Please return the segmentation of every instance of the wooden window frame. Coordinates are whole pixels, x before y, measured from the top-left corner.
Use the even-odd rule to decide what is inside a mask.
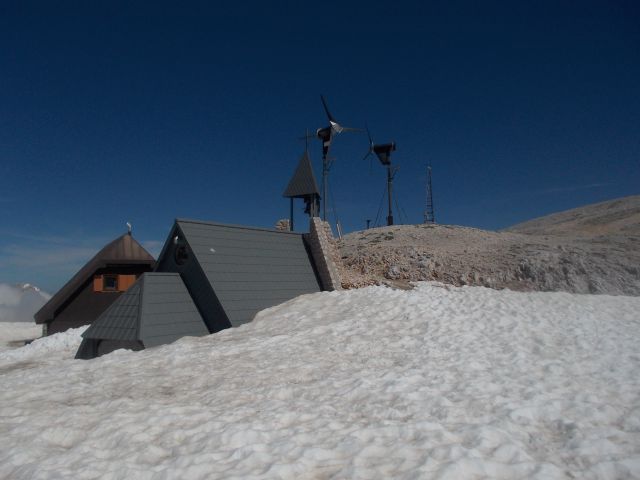
[[[102,291],[105,292],[115,292],[119,291],[119,275],[117,274],[104,274],[102,277],[103,284],[102,287]],[[115,281],[115,285],[113,288],[109,287],[107,287],[107,279],[114,279]]]
[[[131,274],[107,273],[107,274],[94,275],[93,284],[93,291],[97,293],[103,293],[124,292],[130,288],[136,281],[139,275]],[[115,277],[115,288],[106,288],[107,279],[111,279]]]

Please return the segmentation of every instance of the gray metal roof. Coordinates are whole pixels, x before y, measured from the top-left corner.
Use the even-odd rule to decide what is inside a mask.
[[[283,194],[284,197],[302,197],[308,195],[319,195],[319,191],[313,171],[312,165],[307,151],[305,151],[300,160],[294,174],[290,180],[288,185]]]
[[[143,300],[141,308],[141,316],[139,337],[146,348],[172,342],[184,336],[201,336],[210,334],[200,315],[179,274],[157,272],[143,275]]]
[[[184,336],[201,336],[209,333],[179,274],[154,272],[143,274],[134,285],[116,300],[82,335],[86,339],[103,339],[127,341],[140,341],[147,347],[170,343]]]
[[[89,338],[134,341],[138,339],[138,324],[141,299],[141,278],[109,306],[90,326],[82,335],[85,338]]]
[[[105,246],[74,275],[34,316],[36,323],[40,324],[53,320],[57,313],[58,309],[92,278],[93,274],[99,269],[114,265],[148,265],[151,269],[156,261],[130,234],[124,234]]]
[[[321,291],[310,256],[307,251],[302,235],[298,233],[178,219],[176,223],[223,309],[232,327],[251,321],[258,311],[289,300],[299,295]]]

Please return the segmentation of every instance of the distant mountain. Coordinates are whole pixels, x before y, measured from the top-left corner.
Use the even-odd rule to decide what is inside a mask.
[[[640,195],[636,195],[581,207],[561,212],[538,218],[509,227],[505,231],[527,234],[551,235],[640,235]]]
[[[42,291],[37,287],[28,283],[15,285],[0,283],[0,322],[34,322],[33,315],[52,297],[47,293]]]

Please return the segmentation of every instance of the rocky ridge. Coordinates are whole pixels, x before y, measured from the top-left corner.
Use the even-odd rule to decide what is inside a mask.
[[[634,196],[556,214],[519,225],[505,231],[496,232],[456,226],[423,224],[385,227],[351,233],[337,243],[342,263],[342,281],[344,289],[382,283],[407,284],[411,281],[434,280],[453,285],[475,285],[498,289],[504,288],[527,291],[553,291],[640,296],[640,196]]]

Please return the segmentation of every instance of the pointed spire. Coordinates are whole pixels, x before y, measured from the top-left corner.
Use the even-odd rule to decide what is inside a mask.
[[[319,195],[319,191],[314,174],[310,158],[307,151],[305,150],[293,175],[288,185],[283,194],[284,197],[293,198],[303,197],[309,195]]]

